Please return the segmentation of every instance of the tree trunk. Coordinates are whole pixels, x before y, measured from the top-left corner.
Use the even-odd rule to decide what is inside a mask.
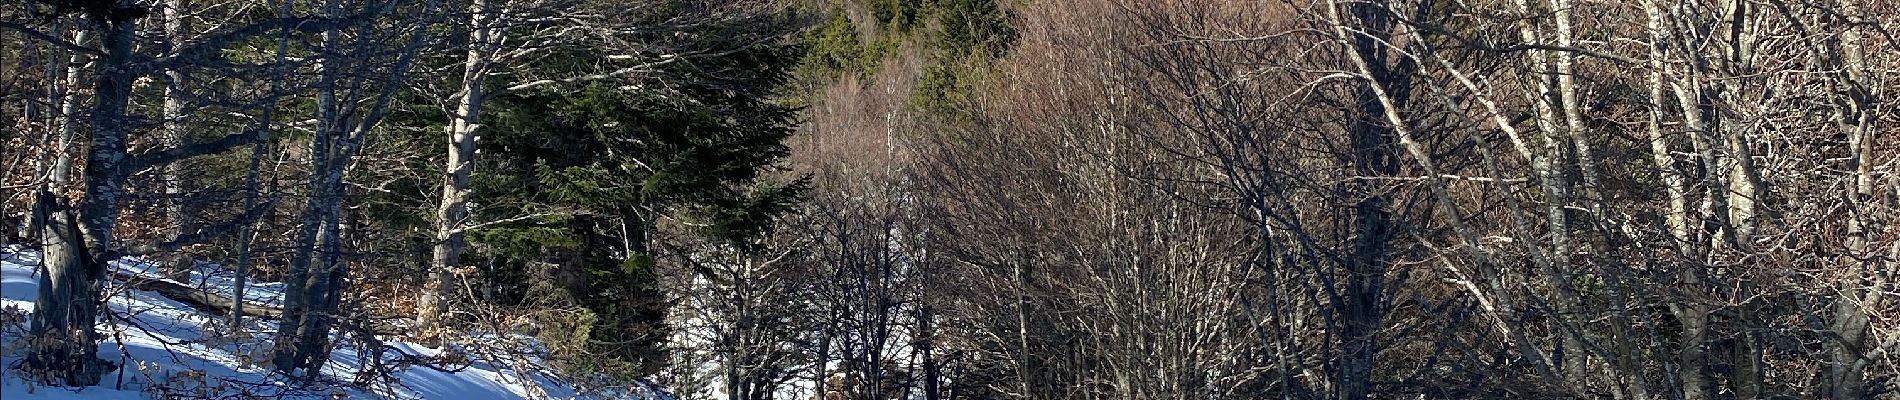
[[[329,334],[339,317],[341,294],[347,275],[347,262],[341,240],[348,234],[348,226],[342,220],[342,183],[339,178],[334,184],[334,200],[330,201],[324,219],[325,228],[320,236],[320,269],[310,274],[306,289],[309,307],[297,330],[297,349],[301,358],[299,367],[305,370],[309,377],[315,377],[329,358]]]
[[[102,46],[106,53],[98,62],[94,104],[91,125],[93,133],[85,171],[87,193],[79,211],[89,247],[96,252],[102,252],[112,245],[126,173],[120,168],[127,155],[126,148],[130,121],[127,114],[134,78],[131,70],[132,48],[135,43],[135,23],[131,20],[103,21],[105,32]]]
[[[37,366],[55,372],[43,378],[60,378],[68,385],[83,386],[98,384],[101,361],[96,358],[96,286],[105,261],[100,256],[112,245],[124,175],[119,169],[126,155],[127,111],[132,85],[130,64],[135,28],[133,19],[101,19],[99,23],[104,31],[102,46],[105,55],[98,61],[91,121],[92,139],[85,172],[86,196],[80,206],[77,219],[68,211],[44,217],[43,243],[48,253],[42,284],[39,288],[34,332],[46,335],[35,339],[45,341],[33,347],[27,356]],[[44,207],[55,207],[58,203],[50,193],[42,193],[39,203]],[[131,7],[121,2],[117,7]],[[59,168],[71,168],[69,163]]]
[[[73,156],[72,151],[76,137],[76,131],[79,121],[81,102],[79,98],[74,92],[81,80],[85,64],[85,55],[74,53],[68,58],[62,60],[65,78],[61,84],[57,85],[54,96],[59,102],[60,107],[54,123],[57,127],[58,137],[54,158],[51,162],[53,170],[49,179],[54,191],[66,190],[73,177]],[[85,44],[91,35],[89,31],[81,30],[75,34],[74,43]],[[35,233],[40,230],[35,226]]]
[[[301,217],[283,300],[284,314],[274,335],[272,361],[277,370],[290,374],[309,365],[311,352],[303,340],[304,328],[321,309],[313,294],[318,289],[308,283],[322,275],[322,271],[312,270],[313,264],[326,265],[317,258],[323,256],[322,238],[332,235],[327,231],[335,228],[327,214],[337,208],[330,205],[341,200],[331,184],[333,175],[340,184],[343,167],[343,137],[346,133],[344,102],[338,99],[346,64],[342,59],[320,59],[316,65],[318,75],[315,113],[316,131],[311,143],[311,169],[306,188],[308,197]],[[334,51],[340,50],[345,40],[339,27],[324,29],[319,40]],[[340,0],[325,0],[321,14],[333,17],[343,15]],[[309,374],[314,375],[319,371],[313,370]]]
[[[1766,392],[1766,380],[1763,342],[1762,333],[1765,323],[1760,321],[1761,310],[1766,307],[1747,303],[1737,306],[1737,325],[1741,332],[1736,335],[1735,353],[1732,358],[1735,372],[1731,378],[1731,386],[1738,399],[1755,399],[1762,398]],[[1748,284],[1743,292],[1755,292],[1754,284]]]
[[[1677,374],[1682,384],[1683,399],[1688,400],[1710,399],[1712,387],[1707,376],[1708,358],[1706,346],[1710,310],[1705,304],[1684,303],[1671,306],[1682,326],[1677,355],[1677,361],[1679,370]]]
[[[312,170],[306,189],[309,196],[300,220],[295,251],[291,259],[283,301],[285,314],[274,337],[273,362],[277,369],[288,372],[300,366],[301,353],[295,344],[297,326],[301,326],[309,308],[306,282],[310,279],[312,258],[316,254],[320,230],[325,229],[323,213],[327,212],[328,193],[327,176],[333,168],[333,154],[339,134],[336,119],[338,105],[334,89],[337,79],[334,65],[319,63],[321,86],[332,90],[320,90],[317,96],[318,125],[311,146]],[[335,31],[325,33],[326,39],[334,43]]]
[[[326,159],[313,174],[312,195],[305,211],[296,258],[292,262],[292,273],[286,289],[285,314],[277,331],[273,359],[277,369],[284,371],[303,369],[314,375],[321,365],[323,348],[327,346],[328,328],[335,303],[335,290],[342,270],[339,216],[343,199],[343,174],[353,150],[346,139],[336,137],[346,133],[332,132],[328,135],[320,134],[319,141],[329,143],[321,146]]]
[[[139,274],[124,271],[112,270],[105,273],[117,280],[122,281],[129,287],[155,292],[168,298],[208,313],[244,313],[248,315],[269,318],[280,318],[283,311],[274,307],[253,304],[253,308],[241,308],[244,304],[235,297],[229,297],[191,285],[164,280],[155,280]]]
[[[173,69],[165,73],[164,99],[161,108],[161,122],[165,128],[160,140],[166,148],[179,148],[186,143],[184,87],[186,76],[181,69]],[[162,217],[169,222],[163,229],[166,240],[174,240],[188,230],[186,226],[189,222],[184,201],[183,164],[174,162],[163,165],[161,178],[164,194]],[[174,53],[184,41],[187,27],[183,14],[188,0],[166,0],[163,7],[163,14],[166,43]],[[181,282],[189,282],[194,261],[189,252],[181,251],[171,254],[163,263],[162,273],[167,278]]]
[[[240,230],[237,238],[236,265],[234,270],[232,296],[234,300],[229,316],[229,324],[235,333],[243,334],[244,301],[248,277],[253,263],[252,245],[256,235],[256,221],[246,221]],[[262,162],[268,147],[269,139],[264,138],[254,145],[246,175],[245,210],[255,209],[259,200]],[[268,117],[261,124],[267,132],[270,128]]]
[[[1411,61],[1401,60],[1395,68],[1391,63],[1387,46],[1394,18],[1387,3],[1352,3],[1350,22],[1338,14],[1339,3],[1329,5],[1338,39],[1344,41],[1341,49],[1361,75],[1362,85],[1357,91],[1356,105],[1347,111],[1352,165],[1358,176],[1372,177],[1398,176],[1399,158],[1397,149],[1404,139],[1404,122],[1398,115],[1411,91]],[[1376,360],[1378,333],[1384,314],[1385,275],[1390,264],[1390,243],[1398,233],[1393,221],[1391,199],[1386,193],[1378,192],[1358,202],[1351,216],[1355,239],[1345,269],[1347,274],[1343,300],[1336,312],[1341,320],[1342,353],[1334,380],[1336,399],[1368,399],[1373,393],[1373,376]],[[1362,179],[1348,190],[1367,193]]]
[[[50,170],[46,190],[57,192],[67,190],[73,178],[73,157],[72,150],[76,137],[75,131],[78,124],[80,100],[73,92],[81,80],[85,63],[85,55],[74,52],[70,56],[63,58],[54,57],[59,61],[48,68],[49,74],[56,71],[64,74],[64,79],[54,84],[49,93],[49,100],[59,105],[57,112],[49,117],[49,123],[57,133],[57,140],[50,159],[45,161]],[[44,231],[45,218],[31,218],[26,231],[37,237]],[[89,31],[80,30],[74,36],[73,43],[84,45],[90,36]]]
[[[309,328],[325,314],[323,296],[326,289],[321,283],[328,281],[328,270],[335,255],[329,247],[329,238],[336,236],[333,213],[340,209],[342,176],[350,156],[346,136],[350,134],[342,104],[337,95],[342,68],[339,62],[327,60],[318,66],[320,73],[319,92],[317,98],[317,134],[312,140],[312,167],[307,189],[309,195],[297,235],[297,247],[292,260],[284,298],[285,314],[274,337],[273,363],[281,371],[288,372],[312,366],[315,350],[307,340]],[[323,40],[330,44],[342,44],[341,33],[333,29],[325,32]],[[327,1],[326,14],[337,15],[341,13],[337,0]]]
[[[44,230],[41,234],[42,259],[39,270],[39,289],[30,326],[29,352],[24,361],[29,374],[48,384],[58,383],[68,386],[88,386],[97,384],[103,373],[104,362],[96,357],[96,330],[98,276],[102,266],[92,262],[71,210],[67,208],[50,192],[40,192],[33,218],[40,221]]]
[[[343,258],[341,217],[346,193],[344,182],[353,160],[371,132],[387,115],[388,107],[419,51],[427,26],[409,26],[402,47],[384,47],[399,56],[374,84],[347,69],[375,65],[364,60],[341,57],[324,59],[319,65],[316,114],[317,128],[312,143],[312,170],[309,182],[309,197],[298,234],[298,244],[285,290],[285,318],[280,322],[273,349],[273,364],[286,374],[302,368],[310,379],[318,375],[327,357],[329,330],[336,312],[347,270]],[[367,55],[374,46],[387,44],[349,37],[339,27],[331,26],[322,33],[321,41],[331,51],[341,54]],[[323,14],[334,19],[344,15],[343,1],[325,0]],[[432,12],[438,3],[428,1],[423,12]],[[375,29],[349,32],[358,35],[375,34]],[[427,21],[397,21],[423,24]]]
[[[1847,246],[1848,258],[1844,264],[1851,273],[1833,297],[1832,314],[1829,329],[1838,336],[1826,342],[1828,362],[1824,383],[1827,397],[1836,400],[1857,400],[1865,398],[1867,353],[1871,335],[1869,309],[1883,302],[1881,288],[1892,283],[1882,281],[1880,270],[1893,268],[1892,258],[1880,259],[1870,243],[1877,230],[1872,226],[1871,207],[1878,202],[1874,189],[1874,146],[1876,118],[1872,103],[1881,96],[1879,85],[1868,85],[1868,72],[1859,27],[1850,27],[1827,46],[1833,62],[1838,63],[1843,71],[1837,78],[1845,90],[1836,91],[1849,97],[1836,110],[1837,123],[1847,135],[1850,147],[1853,188],[1849,197],[1854,216],[1849,221]],[[1845,15],[1858,15],[1861,8],[1857,0],[1842,0],[1841,8]]]
[[[1829,329],[1839,336],[1826,342],[1829,362],[1824,383],[1828,398],[1839,400],[1857,400],[1863,398],[1865,379],[1863,365],[1869,334],[1869,317],[1864,308],[1877,302],[1880,295],[1876,285],[1870,285],[1862,279],[1877,266],[1871,253],[1869,218],[1863,214],[1873,199],[1871,135],[1866,127],[1870,119],[1854,110],[1841,115],[1854,120],[1842,124],[1848,129],[1854,185],[1849,198],[1856,215],[1849,220],[1847,246],[1848,258],[1845,264],[1853,273],[1835,297]]]
[[[460,257],[466,246],[465,224],[471,215],[467,206],[481,114],[486,95],[484,85],[494,58],[495,10],[489,0],[474,0],[471,10],[471,29],[468,35],[468,49],[464,65],[464,75],[447,132],[448,146],[441,200],[436,213],[436,232],[428,278],[418,305],[416,329],[424,332],[435,327],[446,310],[445,288],[452,269],[458,266]]]
[[[935,352],[935,330],[933,329],[934,315],[930,306],[926,304],[919,306],[917,313],[917,339],[917,350],[921,356],[923,377],[922,387],[923,397],[927,400],[940,400],[944,398],[941,385],[942,367],[938,361]]]

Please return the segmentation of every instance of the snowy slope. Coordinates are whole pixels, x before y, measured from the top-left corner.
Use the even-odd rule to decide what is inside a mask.
[[[326,383],[296,389],[268,370],[248,361],[266,359],[274,321],[248,321],[244,335],[216,335],[207,327],[221,325],[225,317],[210,315],[152,292],[131,289],[110,281],[103,291],[108,294],[107,310],[118,317],[101,316],[99,357],[126,366],[107,374],[100,386],[83,388],[39,387],[20,378],[10,367],[0,380],[0,398],[7,400],[38,399],[131,399],[184,396],[194,398],[366,398],[467,400],[490,399],[562,399],[591,398],[671,399],[670,395],[651,387],[588,390],[586,394],[540,365],[531,362],[512,365],[475,361],[462,368],[403,367],[391,374],[395,380],[358,387],[347,384],[367,362],[357,347],[341,341],[325,367]],[[0,365],[15,366],[22,355],[14,344],[26,330],[22,312],[32,313],[37,284],[38,253],[16,249],[0,249],[0,320]],[[231,276],[217,265],[201,265],[188,285],[230,295]],[[382,359],[392,361],[400,355],[434,356],[443,351],[391,338],[381,338],[389,347]],[[253,304],[277,304],[281,296],[282,283],[255,283],[247,285],[246,296]],[[132,258],[113,263],[115,268],[156,278],[153,265]],[[492,342],[524,342],[534,346],[532,339],[513,337]]]

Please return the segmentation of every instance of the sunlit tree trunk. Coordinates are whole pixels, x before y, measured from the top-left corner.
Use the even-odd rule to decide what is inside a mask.
[[[96,357],[96,334],[94,327],[97,311],[96,302],[100,271],[97,264],[88,262],[88,250],[71,210],[49,192],[41,192],[33,216],[43,230],[39,235],[41,239],[42,259],[37,273],[39,290],[30,326],[29,352],[25,360],[25,371],[44,382],[75,386],[95,385],[102,375],[104,363]]]
[[[441,199],[436,211],[436,230],[428,276],[419,305],[416,328],[425,332],[435,327],[448,306],[443,292],[452,269],[457,267],[466,245],[465,227],[471,215],[467,204],[471,190],[470,180],[474,164],[481,113],[487,95],[485,85],[494,62],[497,40],[496,14],[501,12],[491,0],[474,0],[470,10],[470,28],[461,84],[454,101],[454,106],[447,131],[448,145]]]
[[[1825,44],[1830,59],[1843,71],[1837,75],[1837,92],[1847,98],[1836,102],[1836,123],[1847,136],[1851,153],[1849,165],[1852,170],[1852,189],[1848,196],[1852,214],[1848,227],[1846,271],[1837,292],[1832,297],[1832,314],[1828,328],[1839,337],[1826,341],[1828,365],[1825,370],[1824,390],[1827,397],[1836,400],[1863,399],[1866,395],[1866,371],[1873,343],[1868,310],[1884,303],[1883,289],[1892,285],[1894,262],[1892,251],[1900,251],[1900,247],[1893,248],[1884,256],[1871,243],[1877,229],[1871,215],[1880,202],[1875,192],[1875,143],[1877,118],[1871,104],[1881,97],[1884,89],[1871,81],[1862,42],[1862,26],[1845,27],[1837,39]],[[1842,0],[1840,6],[1845,15],[1858,15],[1862,8],[1857,0]]]
[[[182,69],[172,69],[164,73],[165,84],[160,119],[164,131],[160,136],[162,144],[168,148],[182,147],[187,141],[184,84],[187,77]],[[162,218],[165,222],[163,236],[168,240],[175,240],[186,231],[189,220],[184,199],[184,166],[180,163],[168,163],[163,166],[160,178],[163,191]],[[186,39],[187,26],[185,9],[188,5],[188,0],[166,0],[162,8],[164,34],[170,51],[175,52]],[[167,256],[162,271],[165,276],[176,281],[189,283],[191,271],[194,261],[188,252],[178,252]]]
[[[97,288],[104,267],[103,252],[111,246],[124,179],[120,166],[125,159],[128,128],[127,109],[132,88],[131,53],[136,25],[133,19],[94,16],[103,33],[101,48],[104,53],[97,63],[91,122],[92,133],[85,172],[85,197],[79,204],[76,221],[70,212],[45,218],[43,245],[58,245],[53,250],[60,252],[43,260],[44,275],[50,279],[39,287],[38,305],[31,324],[40,344],[30,347],[28,357],[32,368],[47,371],[71,386],[95,385],[100,377],[102,361],[96,358],[94,349]],[[41,198],[42,207],[58,207],[59,202],[44,194]],[[117,7],[133,7],[128,3],[119,3]]]

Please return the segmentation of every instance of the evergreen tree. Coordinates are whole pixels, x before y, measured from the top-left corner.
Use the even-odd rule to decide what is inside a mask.
[[[783,143],[794,127],[796,109],[770,101],[796,54],[793,48],[773,45],[755,48],[670,71],[688,84],[646,90],[599,81],[577,88],[551,88],[521,92],[494,99],[490,133],[479,149],[489,160],[476,173],[477,198],[484,200],[474,211],[484,219],[559,210],[557,215],[472,231],[478,257],[487,257],[497,278],[526,277],[543,284],[509,287],[505,297],[571,302],[594,314],[587,338],[587,354],[605,356],[587,361],[587,367],[646,375],[656,370],[663,354],[665,302],[660,293],[653,261],[663,239],[657,235],[663,217],[689,221],[697,234],[740,249],[752,249],[772,219],[797,201],[805,181],[771,182],[764,174],[790,151]],[[554,271],[534,271],[533,265],[554,265]],[[551,293],[533,292],[533,287],[547,288]]]

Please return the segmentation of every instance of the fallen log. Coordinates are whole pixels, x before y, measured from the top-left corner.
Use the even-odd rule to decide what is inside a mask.
[[[197,309],[218,315],[228,315],[235,304],[231,297],[217,294],[171,281],[144,276],[110,267],[113,277],[131,287],[154,292]],[[243,314],[248,317],[261,317],[275,319],[281,318],[283,311],[279,308],[246,302],[243,306]]]

